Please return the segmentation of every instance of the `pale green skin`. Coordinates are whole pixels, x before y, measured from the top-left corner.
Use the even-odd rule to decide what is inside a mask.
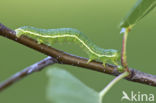
[[[49,46],[53,46],[51,45],[57,42],[64,42],[62,41],[68,42],[72,42],[77,43],[84,47],[85,49],[85,50],[89,56],[89,62],[93,60],[97,60],[102,61],[105,66],[106,61],[107,62],[110,62],[117,65],[118,64],[117,61],[119,58],[119,54],[117,50],[111,49],[104,49],[97,46],[91,41],[83,34],[79,31],[75,29],[71,28],[67,28],[51,29],[40,29],[33,27],[27,26],[23,26],[25,27],[21,27],[15,30],[16,32],[16,34],[19,38],[22,35],[24,35],[36,40],[39,43],[43,43]]]

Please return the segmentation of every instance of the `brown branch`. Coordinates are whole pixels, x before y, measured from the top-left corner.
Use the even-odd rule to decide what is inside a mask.
[[[16,81],[20,80],[25,77],[35,72],[41,71],[43,68],[49,65],[51,65],[57,62],[56,59],[55,59],[51,57],[48,57],[30,66],[19,72],[15,74],[5,81],[0,84],[0,92],[9,86],[10,86],[16,82]]]
[[[6,38],[11,39],[19,43],[27,46],[45,54],[54,58],[59,62],[57,63],[63,64],[67,64],[69,65],[81,67],[96,71],[98,71],[104,73],[110,74],[116,76],[117,76],[121,73],[118,71],[116,66],[110,64],[106,64],[106,66],[104,67],[101,62],[93,61],[89,63],[87,63],[88,59],[81,57],[76,56],[66,53],[62,51],[56,50],[55,48],[49,47],[43,44],[39,44],[35,41],[30,38],[26,37],[27,36],[22,36],[19,38],[16,37],[16,32],[8,28],[1,24],[0,25],[0,35],[6,37]],[[130,77],[129,75],[126,79],[130,81],[141,83],[153,86],[156,86],[156,75],[153,75],[141,72],[137,70],[129,68],[130,73]]]

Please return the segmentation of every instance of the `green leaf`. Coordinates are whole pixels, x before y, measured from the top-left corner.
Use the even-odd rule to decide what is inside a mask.
[[[49,82],[47,90],[47,94],[48,100],[52,102],[53,103],[99,103],[99,94],[95,91],[84,84],[79,80],[66,71],[61,69],[55,68],[53,69],[49,69],[47,72],[48,77],[49,75]]]
[[[132,27],[145,16],[156,6],[156,0],[138,0],[134,7],[132,9],[129,13],[121,23],[120,27],[125,28],[131,28]]]

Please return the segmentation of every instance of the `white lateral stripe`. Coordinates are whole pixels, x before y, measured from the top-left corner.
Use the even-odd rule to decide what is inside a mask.
[[[34,35],[37,36],[48,38],[53,38],[66,37],[71,37],[75,38],[81,42],[90,52],[98,56],[99,57],[105,56],[106,57],[113,57],[116,55],[103,55],[95,53],[90,47],[87,47],[89,46],[85,44],[84,41],[83,41],[78,37],[75,35],[66,34],[62,35],[55,35],[51,36],[47,35],[42,35],[38,33],[33,33],[35,32],[28,31],[21,29],[16,29],[17,32],[18,30],[24,32],[25,33],[29,33]]]

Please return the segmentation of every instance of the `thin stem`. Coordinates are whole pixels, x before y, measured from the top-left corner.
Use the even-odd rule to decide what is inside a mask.
[[[121,63],[125,70],[128,71],[128,66],[126,52],[127,41],[129,29],[127,28],[126,27],[124,34],[122,44],[121,58]]]
[[[8,79],[0,84],[0,92],[9,86],[10,86],[15,83],[19,80],[33,73],[34,72],[40,71],[45,67],[49,65],[55,64],[57,62],[54,58],[50,57],[48,57],[44,59],[28,67],[21,71],[16,73]]]
[[[107,85],[99,94],[100,99],[100,103],[102,103],[103,98],[106,94],[112,87],[113,86],[120,80],[128,76],[129,74],[129,72],[125,72],[123,73],[118,76]]]

